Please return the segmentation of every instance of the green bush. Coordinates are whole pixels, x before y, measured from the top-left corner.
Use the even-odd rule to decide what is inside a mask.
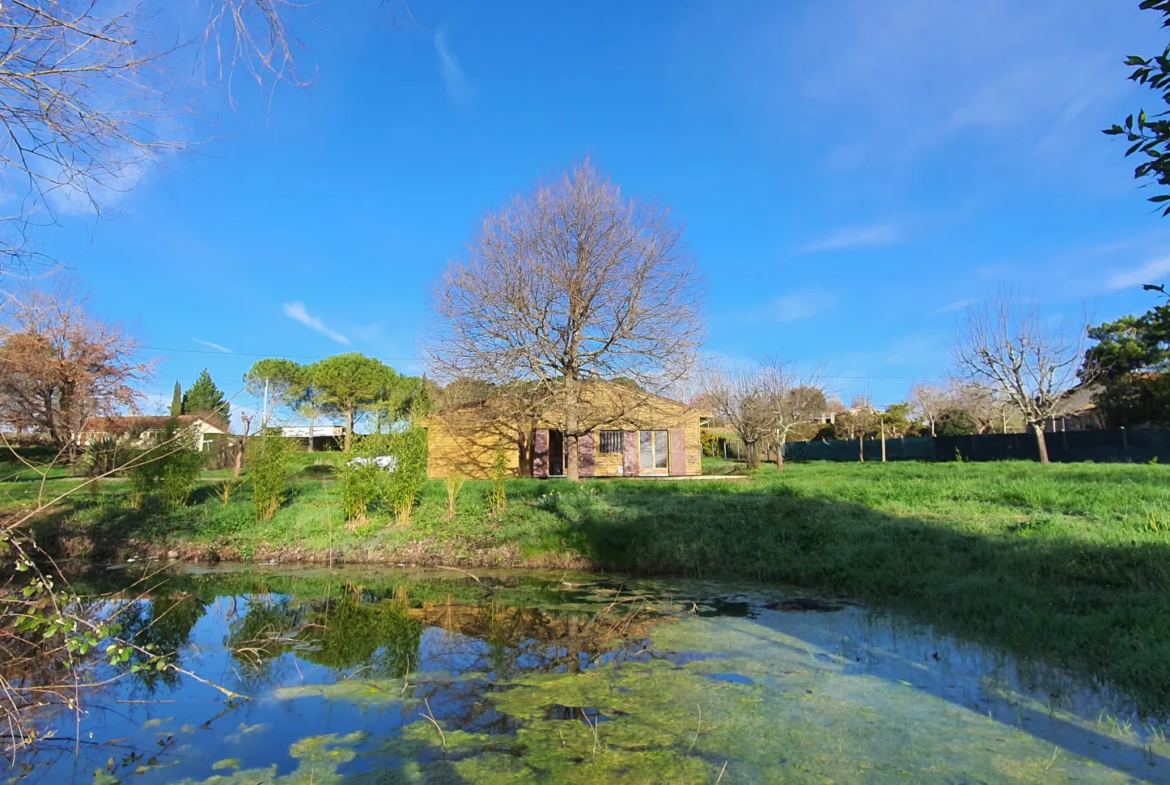
[[[85,445],[77,462],[77,469],[83,475],[90,478],[97,477],[111,473],[126,460],[129,450],[118,442],[116,438],[108,434]]]
[[[389,435],[389,454],[395,456],[396,462],[393,472],[388,473],[383,487],[384,498],[394,511],[395,518],[398,523],[404,525],[409,524],[418,494],[426,480],[427,468],[427,435],[423,428],[411,427],[407,430]]]
[[[167,504],[184,505],[188,502],[201,473],[204,462],[204,456],[195,450],[183,448],[177,450],[162,460],[161,485],[161,497]]]
[[[287,496],[288,488],[287,476],[294,448],[290,440],[275,434],[268,433],[255,436],[248,440],[246,455],[248,477],[252,485],[253,499],[257,520],[268,521],[273,517]]]
[[[122,450],[119,456],[120,464],[132,466],[126,473],[131,487],[130,506],[136,508],[141,507],[148,497],[157,496],[167,504],[182,505],[187,503],[203,468],[204,456],[194,449],[194,439],[190,432],[178,429],[177,419],[172,417],[168,422],[163,432],[154,438],[154,443],[143,450]]]
[[[366,523],[369,509],[377,500],[385,495],[384,485],[388,473],[371,463],[357,463],[354,459],[370,459],[389,454],[389,436],[384,434],[370,434],[353,438],[350,452],[346,454],[336,468],[336,472],[344,513],[347,521],[359,524]]]
[[[498,447],[496,452],[492,470],[492,483],[487,494],[487,501],[491,515],[501,514],[506,508],[506,482],[509,474],[507,466],[506,454],[503,447]]]

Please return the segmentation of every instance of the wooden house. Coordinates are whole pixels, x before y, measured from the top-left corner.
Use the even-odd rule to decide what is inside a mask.
[[[701,469],[700,412],[687,405],[615,382],[591,382],[582,384],[578,406],[577,448],[580,477],[639,477],[700,475]],[[573,439],[565,433],[566,412],[553,396],[546,396],[547,406],[503,394],[435,413],[428,417],[428,475],[434,479],[457,475],[473,479],[490,477],[501,453],[509,475],[545,478],[565,475]]]

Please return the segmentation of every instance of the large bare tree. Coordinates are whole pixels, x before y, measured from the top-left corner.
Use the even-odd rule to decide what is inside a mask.
[[[1019,303],[1009,294],[1002,295],[981,305],[969,307],[965,323],[957,331],[953,347],[953,355],[957,368],[971,383],[987,390],[1009,402],[1035,434],[1041,463],[1047,464],[1049,460],[1045,436],[1045,424],[1066,411],[1069,391],[1079,383],[1090,381],[1077,374],[1083,356],[1086,331],[1082,326],[1070,332],[1063,323],[1045,319],[1035,302]]]
[[[83,299],[70,291],[50,292],[32,291],[13,301],[0,328],[0,419],[19,429],[30,429],[46,433],[56,445],[72,449],[90,417],[116,414],[135,405],[142,397],[136,388],[153,373],[153,363],[138,358],[139,346],[135,338],[120,326],[103,323],[87,313]]]
[[[529,381],[533,395],[547,401],[546,411],[561,412],[558,428],[566,434],[567,477],[579,477],[577,438],[629,413],[617,411],[609,400],[594,407],[583,391],[592,381],[623,381],[631,391],[663,391],[689,372],[703,337],[701,282],[679,226],[664,207],[625,197],[618,186],[585,160],[486,216],[462,258],[452,262],[434,290],[432,328],[428,350],[431,372],[441,380],[468,378],[503,385]],[[630,410],[638,409],[633,393],[624,397]]]
[[[735,371],[714,368],[703,375],[703,399],[720,419],[728,424],[744,444],[748,468],[756,468],[762,460],[761,451],[767,453],[774,447],[777,452],[777,469],[783,471],[783,448],[790,435],[802,426],[821,421],[829,407],[819,373],[803,376],[798,374],[790,363],[770,359],[756,369]]]

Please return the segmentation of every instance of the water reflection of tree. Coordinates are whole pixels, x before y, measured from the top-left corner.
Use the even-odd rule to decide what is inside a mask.
[[[161,596],[129,602],[121,606],[115,616],[116,620],[122,627],[122,637],[150,651],[172,658],[188,642],[192,629],[207,612],[206,605],[196,597],[185,593],[177,593],[169,596]],[[139,671],[139,680],[151,692],[161,683],[173,688],[182,678],[178,672],[168,669],[145,668]],[[148,658],[143,652],[135,651],[132,661],[144,664]]]
[[[423,626],[409,616],[405,592],[397,599],[363,603],[361,596],[349,591],[341,599],[319,603],[311,617],[312,623],[304,628],[298,638],[317,644],[303,655],[308,661],[338,670],[357,668],[368,669],[371,674],[402,678],[419,662],[418,652]]]

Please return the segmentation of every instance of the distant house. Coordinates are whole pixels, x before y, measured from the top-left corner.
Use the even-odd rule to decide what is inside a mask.
[[[1082,431],[1101,430],[1105,428],[1104,419],[1098,411],[1093,400],[1094,396],[1102,391],[1100,385],[1081,385],[1071,390],[1063,396],[1058,414],[1052,417],[1045,425],[1045,430],[1049,432]]]
[[[86,421],[85,429],[78,434],[78,444],[83,446],[104,437],[112,437],[119,440],[128,440],[140,445],[146,445],[156,436],[164,432],[170,419],[166,416],[117,416],[115,417],[94,417]],[[194,436],[194,443],[198,451],[210,451],[217,438],[223,438],[229,435],[227,430],[219,424],[215,424],[210,417],[206,419],[195,415],[180,415],[177,419],[180,428],[189,429]]]
[[[584,382],[581,392],[582,422],[596,423],[577,439],[579,473],[581,477],[632,477],[700,475],[701,469],[700,412],[685,404],[611,382]],[[426,421],[428,432],[428,475],[433,478],[455,476],[489,478],[500,450],[510,475],[543,478],[563,476],[567,470],[571,441],[561,429],[565,414],[555,403],[524,418],[500,413],[507,408],[489,398],[431,414]]]
[[[329,424],[308,426],[307,425],[283,426],[280,429],[282,437],[293,439],[302,440],[308,443],[311,438],[313,450],[326,450],[341,449],[345,435],[345,426]]]

